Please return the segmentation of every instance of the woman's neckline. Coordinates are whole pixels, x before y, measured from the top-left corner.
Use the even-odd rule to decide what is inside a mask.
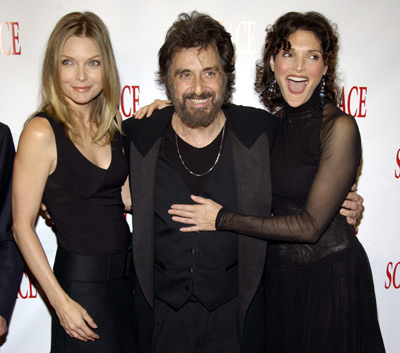
[[[317,86],[309,100],[297,107],[291,107],[284,99],[284,109],[286,118],[302,119],[306,119],[315,116],[315,113],[322,112],[320,99],[319,92],[319,86]]]

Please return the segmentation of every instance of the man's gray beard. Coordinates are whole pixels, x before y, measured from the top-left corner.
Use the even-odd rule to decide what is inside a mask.
[[[224,98],[221,94],[217,100],[215,100],[215,94],[205,93],[199,96],[194,94],[188,95],[183,95],[183,102],[180,101],[178,97],[174,96],[173,99],[173,104],[175,111],[178,115],[183,123],[190,128],[207,127],[215,120],[221,109]],[[190,110],[190,109],[186,103],[185,105],[186,99],[205,99],[209,98],[210,96],[212,100],[212,106],[210,111],[207,111],[207,108],[203,108]]]
[[[221,91],[218,99],[216,101],[216,94],[211,91],[204,91],[201,95],[197,95],[194,93],[188,94],[184,94],[181,101],[175,94],[171,80],[170,78],[166,85],[173,104],[175,112],[180,118],[183,123],[190,128],[208,127],[216,119],[227,96],[227,79],[226,75],[223,75],[223,79],[221,87]],[[212,101],[211,111],[207,112],[207,108],[194,109],[191,111],[186,103],[186,99],[206,99],[211,97]]]

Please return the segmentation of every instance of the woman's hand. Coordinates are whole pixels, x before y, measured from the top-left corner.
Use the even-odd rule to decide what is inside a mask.
[[[206,199],[202,197],[192,195],[191,198],[196,204],[193,205],[177,204],[172,205],[168,213],[174,216],[172,218],[173,221],[191,225],[180,229],[183,232],[206,231],[216,231],[215,224],[217,215],[222,206],[210,199]]]
[[[91,328],[96,329],[97,327],[96,323],[82,306],[70,298],[71,297],[66,296],[65,300],[61,303],[55,304],[54,307],[57,315],[59,319],[61,325],[69,336],[76,339],[83,341],[93,341],[99,338],[99,335],[92,331]]]
[[[150,117],[154,111],[155,110],[160,110],[166,107],[171,105],[171,101],[167,100],[163,100],[155,99],[153,103],[150,104],[140,108],[137,112],[134,113],[134,118],[137,119],[141,119],[145,117]]]

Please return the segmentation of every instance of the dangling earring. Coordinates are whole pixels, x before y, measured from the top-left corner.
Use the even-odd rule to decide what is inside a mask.
[[[321,80],[320,87],[320,93],[319,91],[320,101],[321,109],[325,108],[324,107],[325,93],[325,83],[326,85],[325,79],[325,75],[323,75]]]
[[[271,101],[274,97],[276,93],[277,89],[277,83],[275,78],[272,80],[271,80],[268,86],[268,92],[267,97],[268,101]]]

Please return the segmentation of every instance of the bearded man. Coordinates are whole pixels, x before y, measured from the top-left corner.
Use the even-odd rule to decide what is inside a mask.
[[[122,125],[127,138],[126,153],[129,157],[133,216],[133,238],[134,260],[137,277],[136,295],[139,345],[142,351],[177,353],[203,352],[216,353],[263,352],[265,331],[263,320],[262,277],[264,269],[267,243],[230,232],[181,233],[179,224],[171,220],[168,210],[173,203],[189,203],[191,194],[210,198],[239,212],[263,216],[270,213],[271,195],[269,175],[269,152],[278,124],[274,117],[262,110],[230,104],[234,83],[234,49],[231,38],[222,25],[208,16],[194,12],[190,14],[182,14],[169,30],[164,43],[159,52],[159,82],[164,85],[174,106],[157,112],[154,118],[141,120],[127,119]]]

